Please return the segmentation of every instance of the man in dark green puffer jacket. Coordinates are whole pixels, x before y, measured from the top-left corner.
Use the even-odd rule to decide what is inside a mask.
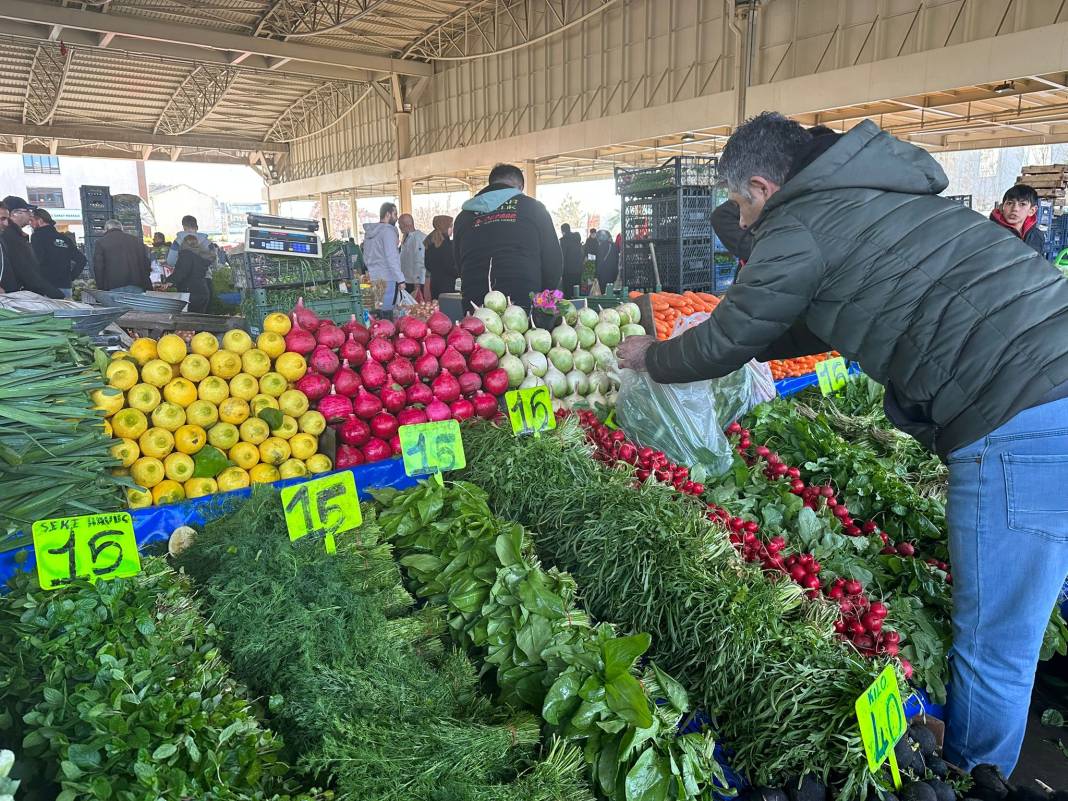
[[[645,370],[660,383],[688,382],[727,375],[752,359],[789,358],[836,349],[885,386],[889,419],[946,459],[951,467],[948,515],[954,589],[954,641],[946,750],[950,759],[964,767],[994,762],[1008,775],[1018,759],[1043,632],[1068,570],[1068,280],[1015,236],[976,213],[937,195],[948,186],[944,171],[925,151],[895,139],[867,120],[843,135],[814,136],[780,114],[765,113],[740,126],[724,149],[719,168],[755,242],[750,259],[709,320],[677,338],[657,344],[644,337],[627,338],[618,349],[622,366]]]

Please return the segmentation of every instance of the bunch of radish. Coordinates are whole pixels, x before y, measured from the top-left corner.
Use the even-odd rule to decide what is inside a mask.
[[[383,460],[400,453],[399,426],[452,419],[463,421],[477,416],[491,420],[498,415],[498,399],[508,388],[508,378],[495,353],[477,344],[475,339],[486,331],[484,323],[470,316],[457,325],[438,310],[425,321],[407,315],[394,321],[373,319],[368,329],[353,317],[341,326],[320,319],[299,300],[292,313],[293,327],[286,339],[287,349],[305,355],[309,369],[296,385],[336,431],[339,442],[335,466],[341,468]]]

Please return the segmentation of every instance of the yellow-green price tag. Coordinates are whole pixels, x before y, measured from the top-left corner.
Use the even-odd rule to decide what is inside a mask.
[[[405,472],[410,476],[418,476],[434,474],[439,482],[440,474],[447,471],[461,469],[467,465],[458,420],[447,420],[401,426],[398,430]]]
[[[336,553],[335,535],[356,528],[362,524],[362,514],[352,471],[345,470],[281,489],[281,498],[290,540],[295,541],[309,534],[322,535],[325,539],[325,548],[328,553]]]
[[[509,391],[505,396],[505,403],[514,434],[538,434],[556,428],[556,420],[553,412],[551,396],[547,386],[538,386],[529,388]]]
[[[836,357],[818,362],[815,369],[821,392],[825,396],[837,391],[845,386],[848,380],[848,369],[845,360],[841,357]]]
[[[140,573],[141,565],[131,515],[125,512],[40,520],[32,525],[32,532],[39,583],[43,590],[57,590],[78,580],[94,581],[130,576]]]
[[[856,701],[855,708],[870,771],[874,773],[879,771],[884,761],[889,758],[895,788],[901,788],[901,781],[894,747],[906,730],[906,720],[895,671],[891,665],[887,665],[880,675]]]

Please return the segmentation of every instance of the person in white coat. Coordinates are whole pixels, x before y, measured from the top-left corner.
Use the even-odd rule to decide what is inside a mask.
[[[427,236],[416,228],[412,214],[401,214],[398,220],[400,231],[403,236],[400,250],[401,258],[401,267],[407,286],[417,300],[423,300],[423,288],[426,281],[425,276],[425,248],[424,241]]]
[[[365,235],[363,249],[365,263],[371,281],[385,283],[382,303],[380,309],[384,311],[392,311],[401,291],[405,289],[405,277],[401,269],[401,259],[399,247],[399,236],[396,226],[398,215],[397,207],[394,203],[386,202],[380,207],[380,222],[364,224]]]

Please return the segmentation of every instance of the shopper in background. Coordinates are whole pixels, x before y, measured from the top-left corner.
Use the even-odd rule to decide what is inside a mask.
[[[662,344],[641,336],[625,339],[618,352],[622,366],[648,370],[652,379],[669,384],[724,376],[753,359],[791,358],[837,349],[884,386],[887,417],[948,461],[950,478],[947,512],[953,580],[953,643],[945,758],[967,770],[991,762],[1010,775],[1020,754],[1043,634],[1068,569],[1068,283],[1017,236],[938,194],[947,187],[945,172],[926,151],[896,139],[867,120],[839,137],[815,136],[779,114],[764,113],[740,126],[725,147],[718,166],[755,242],[750,260],[708,321]]]
[[[208,277],[208,272],[211,265],[211,254],[203,248],[202,244],[195,235],[188,235],[182,240],[176,265],[167,282],[179,292],[189,293],[188,312],[205,313],[211,297],[211,286]]]
[[[1044,236],[1037,224],[1037,215],[1039,200],[1036,190],[1027,185],[1017,184],[1005,192],[1002,202],[990,215],[991,220],[1011,231],[1026,244],[1040,254],[1044,254],[1045,246]]]
[[[33,210],[31,217],[31,225],[33,229],[31,236],[31,244],[43,277],[50,285],[58,288],[67,299],[72,297],[72,282],[80,276],[87,263],[87,259],[78,248],[73,236],[57,231],[54,220],[46,210],[39,208]]]
[[[583,251],[583,245],[580,235],[576,232],[572,232],[569,224],[565,223],[560,226],[561,235],[560,242],[562,257],[562,289],[566,297],[571,295],[575,286],[581,283],[584,262]]]
[[[197,218],[191,215],[186,215],[181,219],[182,230],[176,234],[170,246],[166,261],[171,268],[176,265],[182,242],[186,236],[191,235],[195,236],[201,244],[202,250],[211,254],[213,264],[215,260],[214,247],[207,235],[200,233]]]
[[[131,293],[141,293],[152,288],[150,279],[151,269],[148,250],[141,240],[124,232],[119,221],[113,219],[105,221],[105,233],[96,243],[93,249],[93,269],[97,289]]]
[[[432,220],[433,232],[424,240],[426,277],[429,288],[427,292],[430,298],[435,300],[444,292],[454,292],[458,275],[453,242],[449,235],[453,224],[453,217],[446,215],[437,215]]]
[[[423,286],[426,280],[424,241],[427,235],[417,229],[411,214],[405,213],[398,218],[398,226],[402,235],[400,250],[401,268],[408,290],[412,293],[416,300],[423,301]]]
[[[0,201],[0,294],[6,294],[6,286],[5,275],[8,261],[6,255],[6,250],[3,241],[3,232],[7,225],[9,218],[9,212],[5,205]]]
[[[4,251],[3,269],[0,273],[0,287],[6,292],[29,291],[54,299],[61,299],[65,296],[59,289],[48,282],[41,272],[31,246],[29,238],[22,229],[29,224],[34,207],[18,196],[6,196],[1,203],[6,211],[6,223],[0,231],[0,238]]]
[[[490,173],[488,185],[475,196],[464,203],[455,223],[454,232],[465,310],[481,304],[486,293],[492,289],[503,292],[513,303],[529,311],[532,293],[559,287],[562,269],[562,253],[550,215],[541,203],[523,193],[525,181],[522,171],[514,165],[498,164]]]
[[[600,290],[604,292],[608,283],[614,283],[618,275],[619,251],[609,231],[602,229],[597,232],[596,274]]]
[[[386,202],[380,207],[380,223],[365,223],[364,258],[370,280],[382,284],[382,303],[379,309],[390,312],[395,306],[401,290],[405,289],[405,279],[402,271],[399,247],[399,238],[396,226],[398,215],[397,207],[394,203]]]
[[[597,228],[590,228],[587,237],[583,246],[584,255],[596,258],[598,250],[597,233]]]

